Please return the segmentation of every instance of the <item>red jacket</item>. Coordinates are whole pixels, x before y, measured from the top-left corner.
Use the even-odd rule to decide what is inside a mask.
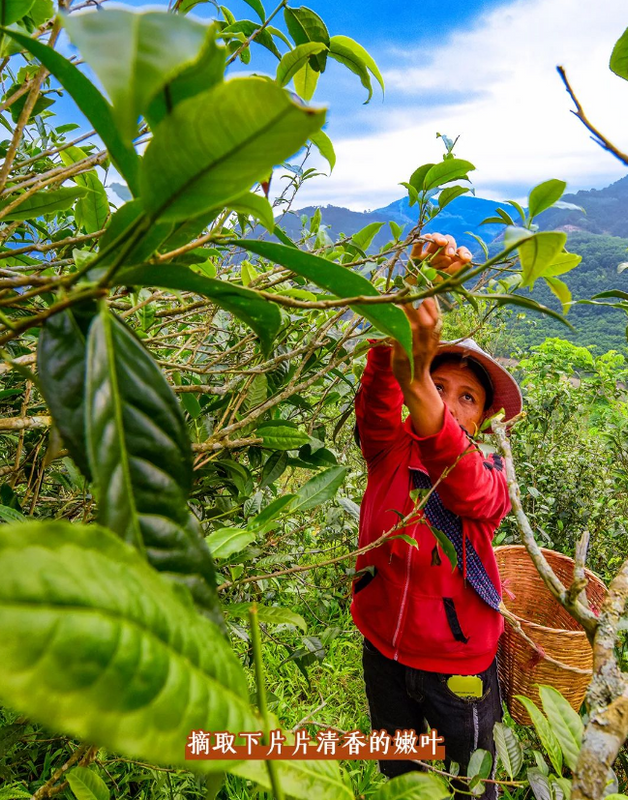
[[[368,471],[368,481],[361,508],[359,546],[368,545],[394,526],[400,519],[396,511],[407,516],[414,504],[408,493],[413,487],[411,469],[426,472],[433,483],[463,455],[436,489],[443,506],[459,518],[464,538],[471,542],[494,586],[501,596],[501,585],[492,546],[493,535],[510,508],[507,485],[499,456],[485,457],[446,408],[443,427],[439,433],[424,438],[415,434],[410,417],[401,422],[403,395],[390,367],[391,347],[377,347],[370,350],[355,404],[358,432]],[[357,557],[356,571],[373,566],[354,583],[351,610],[356,626],[385,656],[417,669],[452,674],[475,674],[490,667],[503,626],[503,617],[480,597],[463,578],[464,563],[453,570],[427,523],[420,521],[399,531],[418,541],[418,549],[398,537]]]

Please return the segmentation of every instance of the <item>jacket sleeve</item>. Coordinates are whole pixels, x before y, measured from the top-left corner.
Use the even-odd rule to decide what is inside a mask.
[[[400,387],[392,372],[390,364],[392,348],[384,346],[371,348],[367,355],[367,362],[355,400],[356,421],[363,455],[369,463],[384,453],[403,433],[401,418],[401,411],[403,403],[403,395]]]
[[[449,410],[445,408],[444,421],[440,432],[426,437],[419,437],[414,431],[410,416],[404,424],[407,431],[418,444],[421,460],[434,484],[447,469],[452,468],[438,485],[437,491],[445,507],[460,517],[479,520],[501,521],[511,508],[506,478],[501,459],[497,454],[487,458],[455,420]]]

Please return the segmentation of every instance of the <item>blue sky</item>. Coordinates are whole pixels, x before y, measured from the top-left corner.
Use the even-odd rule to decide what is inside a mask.
[[[375,86],[373,100],[365,106],[366,93],[356,76],[330,59],[312,102],[328,106],[327,130],[336,148],[338,163],[331,177],[321,177],[304,185],[298,205],[331,203],[360,210],[384,206],[405,192],[399,185],[419,164],[440,159],[443,149],[436,132],[460,137],[456,153],[477,165],[473,176],[478,195],[495,199],[523,199],[536,183],[553,177],[568,181],[568,190],[600,188],[623,176],[628,171],[591,141],[587,132],[570,112],[572,105],[554,68],[563,63],[590,117],[618,146],[628,150],[628,84],[609,72],[608,60],[613,45],[628,23],[625,0],[597,0],[595,4],[574,0],[392,0],[384,3],[373,0],[309,0],[309,4],[326,22],[331,34],[349,35],[367,48],[378,64],[386,82],[386,96]],[[260,46],[253,46],[252,66],[258,71],[274,73],[278,61]],[[227,3],[238,19],[256,19],[253,10],[242,0]],[[196,6],[193,14],[208,19],[214,7],[207,3]],[[133,0],[133,6],[167,7],[167,3]],[[311,164],[327,171],[326,164],[314,157]]]

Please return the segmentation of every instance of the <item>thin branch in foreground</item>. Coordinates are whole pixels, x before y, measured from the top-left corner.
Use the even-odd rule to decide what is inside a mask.
[[[577,98],[569,82],[564,69],[562,66],[557,66],[557,70],[576,108],[572,112],[583,124],[591,133],[594,141],[601,147],[609,152],[624,164],[628,166],[628,155],[622,152],[616,147],[596,128],[592,124],[588,119],[581,104]]]

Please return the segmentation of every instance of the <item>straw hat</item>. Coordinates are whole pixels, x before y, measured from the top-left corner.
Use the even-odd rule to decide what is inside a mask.
[[[470,337],[458,342],[442,342],[439,347],[437,355],[448,353],[458,353],[480,364],[488,375],[493,389],[493,401],[487,412],[488,417],[504,408],[506,421],[516,416],[521,412],[523,403],[520,388],[512,375],[487,353]]]

